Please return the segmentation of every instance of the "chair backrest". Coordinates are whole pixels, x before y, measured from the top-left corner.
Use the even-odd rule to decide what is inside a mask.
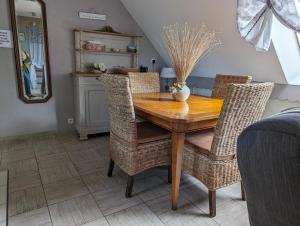
[[[160,87],[159,74],[157,73],[145,73],[129,72],[128,75],[130,83],[131,91],[133,93],[143,93],[160,92]]]
[[[99,80],[101,81],[105,88],[108,101],[109,112],[110,120],[110,132],[122,139],[128,142],[135,142],[137,139],[137,129],[135,119],[135,115],[132,97],[129,84],[129,79],[124,75],[114,75],[110,74],[101,76]]]
[[[214,86],[212,92],[212,97],[215,98],[220,98],[224,99],[226,95],[227,91],[228,84],[234,83],[234,84],[238,83],[239,84],[245,83],[249,83],[252,81],[252,77],[250,76],[231,75],[223,75],[217,74],[214,82]]]
[[[232,84],[228,85],[228,89],[217,125],[215,131],[211,151],[215,156],[222,157],[234,156],[236,153],[236,149],[237,141],[238,137],[244,128],[255,122],[261,118],[267,102],[271,94],[274,84],[267,82],[265,83],[237,84]]]

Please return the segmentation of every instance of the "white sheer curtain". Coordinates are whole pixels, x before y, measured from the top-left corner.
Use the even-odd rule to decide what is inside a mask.
[[[296,31],[300,32],[300,0],[238,0],[238,8],[237,17],[238,29],[241,35],[245,40],[249,42],[255,46],[257,50],[268,51],[271,41],[271,34],[273,18],[274,15],[286,26]]]
[[[35,67],[39,68],[43,68],[44,64],[44,52],[43,37],[41,29],[37,26],[32,26],[28,28],[29,34],[29,50],[31,58],[32,63],[30,69],[31,83],[33,88],[35,89],[37,84],[36,73]]]

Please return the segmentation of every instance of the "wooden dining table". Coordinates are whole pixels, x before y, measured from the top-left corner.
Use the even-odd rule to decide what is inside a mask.
[[[157,125],[170,131],[172,135],[172,209],[177,210],[179,191],[182,163],[184,147],[185,135],[187,133],[215,127],[223,104],[223,99],[218,99],[200,96],[190,96],[186,102],[181,102],[175,101],[170,93],[141,93],[133,95],[133,102],[136,114],[141,117]]]

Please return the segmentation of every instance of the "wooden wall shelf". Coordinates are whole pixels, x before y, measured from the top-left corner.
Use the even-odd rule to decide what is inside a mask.
[[[96,63],[103,63],[108,70],[115,67],[133,68],[137,68],[139,66],[138,62],[139,50],[139,36],[126,34],[116,33],[104,32],[89,30],[78,29],[74,29],[75,41],[75,47],[74,45],[76,67],[75,71],[86,72],[89,70],[89,65]],[[93,41],[96,41],[96,43],[100,43],[100,45],[105,47],[103,51],[92,50],[86,49],[86,44]],[[131,52],[127,51],[128,46],[135,46],[137,50],[136,52]],[[117,49],[121,51],[113,51],[113,49]]]
[[[89,54],[93,54],[106,55],[106,54],[111,55],[136,55],[139,53],[135,53],[122,50],[118,52],[112,51],[96,51],[92,50],[80,49],[76,49],[76,51],[79,51],[83,53]]]
[[[76,31],[79,32],[91,33],[95,34],[110,35],[115,36],[128,37],[139,38],[143,37],[143,36],[128,34],[122,33],[118,33],[106,32],[94,30],[78,29],[74,29],[75,33]]]

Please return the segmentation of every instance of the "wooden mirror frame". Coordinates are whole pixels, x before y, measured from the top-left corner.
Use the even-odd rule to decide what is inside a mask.
[[[18,88],[19,98],[24,102],[28,104],[35,103],[44,103],[48,101],[52,96],[52,90],[51,79],[49,54],[48,45],[47,25],[46,14],[46,10],[45,3],[41,0],[35,0],[41,5],[42,15],[43,30],[44,40],[44,51],[46,68],[47,84],[47,93],[48,95],[43,98],[39,99],[33,99],[31,100],[25,97],[23,91],[23,86],[21,66],[20,59],[20,53],[18,35],[17,20],[16,15],[15,0],[9,0],[10,5],[11,23],[13,36],[14,48],[15,59],[16,69]]]

